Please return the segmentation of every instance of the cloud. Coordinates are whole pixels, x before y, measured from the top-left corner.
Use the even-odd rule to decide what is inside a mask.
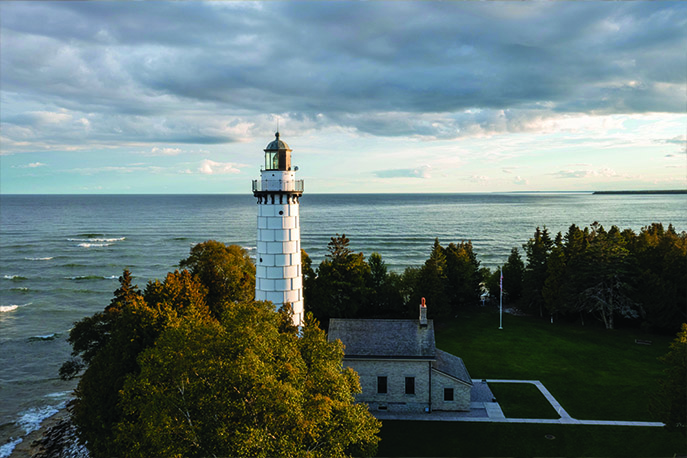
[[[426,165],[411,169],[394,169],[384,170],[373,172],[376,177],[381,178],[414,178],[431,179],[431,166]]]
[[[201,163],[198,169],[198,173],[209,175],[232,174],[241,173],[234,163],[224,163],[213,161],[208,159],[204,159]]]
[[[10,139],[9,148],[31,150],[20,142],[85,149],[114,142],[178,144],[223,144],[246,141],[273,127],[267,123],[273,113],[292,120],[301,132],[337,127],[365,135],[387,137],[405,136],[429,140],[487,136],[503,132],[582,131],[589,125],[585,115],[684,112],[684,72],[687,62],[683,44],[687,38],[687,5],[677,2],[540,2],[509,4],[485,2],[355,2],[247,2],[153,2],[149,4],[121,2],[11,2],[3,5],[2,40],[3,135]]]
[[[11,166],[14,168],[34,168],[43,167],[47,166],[47,164],[39,162],[35,162],[31,163],[23,165]]]
[[[175,148],[165,147],[161,148],[156,146],[151,149],[150,153],[151,155],[174,156],[179,154],[183,151],[179,148]]]
[[[530,182],[526,179],[520,176],[516,176],[514,180],[513,181],[514,184],[519,185],[528,185],[529,183]]]
[[[601,168],[597,170],[563,170],[553,173],[552,175],[558,178],[569,179],[575,179],[595,177],[616,178],[621,178],[625,179],[634,178],[638,178],[640,177],[635,175],[619,174],[613,169],[607,167],[605,168]]]
[[[477,183],[481,185],[487,184],[490,180],[491,179],[487,176],[481,175],[473,175],[468,178],[471,182]]]
[[[562,170],[552,174],[559,178],[585,178],[594,175],[594,171],[584,170]]]

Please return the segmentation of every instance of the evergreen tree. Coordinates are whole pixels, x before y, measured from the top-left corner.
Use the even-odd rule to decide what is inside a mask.
[[[340,237],[337,233],[337,237],[332,237],[328,247],[329,252],[318,268],[315,281],[311,283],[306,301],[308,308],[318,320],[327,326],[329,318],[353,318],[365,313],[369,304],[370,290],[368,286],[371,274],[370,267],[365,260],[363,253],[354,253],[348,246],[350,242],[344,233]]]
[[[445,317],[449,316],[451,310],[447,288],[448,282],[447,271],[448,269],[446,255],[444,250],[441,246],[438,239],[435,240],[430,256],[420,269],[418,276],[417,287],[411,301],[415,304],[419,304],[422,297],[425,297],[428,307],[428,312],[431,317]]]
[[[651,409],[666,425],[671,430],[677,430],[687,437],[687,323],[682,323],[681,330],[670,346],[670,351],[660,359],[665,364],[664,375],[659,382],[657,392],[651,403]]]
[[[600,224],[595,222],[592,226],[592,238],[587,250],[587,260],[584,276],[584,288],[580,293],[580,306],[583,311],[593,313],[601,319],[607,329],[613,329],[616,315],[631,318],[638,318],[643,311],[632,298],[631,286],[629,282],[631,267],[629,252],[625,247],[625,241],[615,225],[608,233]]]
[[[472,243],[469,241],[458,244],[450,243],[445,250],[446,262],[446,288],[453,313],[455,313],[462,308],[477,304],[480,299],[482,278],[480,272],[479,262],[476,255],[473,250]]]
[[[503,286],[507,299],[510,304],[517,304],[520,300],[523,294],[523,282],[525,267],[517,247],[513,247],[509,256],[506,262],[503,266]]]
[[[523,245],[527,259],[527,264],[524,275],[524,284],[523,307],[527,310],[534,312],[538,312],[540,316],[543,316],[545,301],[542,294],[544,288],[547,275],[547,265],[548,257],[553,245],[546,227],[542,230],[537,227],[533,238]]]
[[[70,342],[75,342],[74,351],[80,350],[88,365],[76,389],[76,401],[73,413],[73,419],[81,439],[87,445],[92,457],[112,456],[113,426],[122,419],[123,411],[120,402],[120,392],[128,375],[139,373],[137,358],[140,353],[153,345],[156,339],[165,328],[177,325],[187,320],[212,321],[210,312],[205,302],[206,289],[187,271],[167,274],[164,282],[150,282],[142,295],[133,292],[127,275],[123,275],[120,288],[110,306],[98,316],[106,316],[107,332],[103,335],[98,335],[103,321],[89,317],[76,324],[70,335]]]
[[[683,232],[678,234],[671,224],[666,230],[660,223],[656,223],[643,228],[637,236],[633,238],[629,246],[636,260],[639,281],[635,281],[637,300],[642,306],[646,313],[646,319],[647,325],[654,329],[675,332],[679,327],[680,323],[687,321],[687,307],[685,307],[685,298],[687,298],[687,233]]]

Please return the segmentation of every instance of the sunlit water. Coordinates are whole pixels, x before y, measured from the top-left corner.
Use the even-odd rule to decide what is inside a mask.
[[[252,195],[140,196],[0,196],[0,458],[8,456],[15,443],[64,403],[74,385],[58,379],[57,371],[70,352],[66,339],[73,322],[104,308],[109,302],[123,268],[129,268],[141,289],[149,279],[161,278],[187,256],[192,245],[210,239],[241,245],[255,255],[257,206]],[[512,247],[524,244],[537,226],[546,225],[554,235],[574,224],[585,226],[595,222],[637,230],[653,222],[671,223],[680,231],[687,230],[687,195],[594,195],[585,193],[553,194],[317,195],[304,194],[301,199],[302,246],[317,264],[324,258],[330,237],[343,232],[351,239],[351,249],[369,254],[379,252],[392,270],[401,271],[407,266],[420,266],[429,255],[435,236],[444,244],[471,240],[482,266],[493,268],[505,261]]]

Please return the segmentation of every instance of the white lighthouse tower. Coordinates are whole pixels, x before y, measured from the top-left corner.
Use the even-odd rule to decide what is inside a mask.
[[[288,302],[292,307],[294,325],[302,325],[304,311],[303,302],[303,289],[301,259],[299,200],[303,190],[303,180],[295,180],[295,169],[291,165],[291,150],[287,144],[280,139],[277,131],[275,140],[268,144],[265,150],[265,165],[261,172],[261,180],[253,180],[253,193],[257,199],[258,211],[257,255],[256,264],[256,300],[271,300],[277,308]]]

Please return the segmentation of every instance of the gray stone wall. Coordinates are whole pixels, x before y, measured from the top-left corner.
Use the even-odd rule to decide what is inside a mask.
[[[437,371],[433,371],[432,376],[432,410],[457,411],[470,411],[470,393],[472,387],[445,375]],[[454,401],[444,401],[444,388],[453,388],[454,392]]]
[[[384,410],[401,412],[405,411],[422,412],[429,406],[429,375],[430,361],[354,360],[344,360],[344,364],[359,373],[362,393],[356,396],[356,401],[368,404],[371,411]],[[377,376],[387,376],[387,394],[382,394],[377,393]],[[415,394],[405,394],[405,377],[415,377]]]

